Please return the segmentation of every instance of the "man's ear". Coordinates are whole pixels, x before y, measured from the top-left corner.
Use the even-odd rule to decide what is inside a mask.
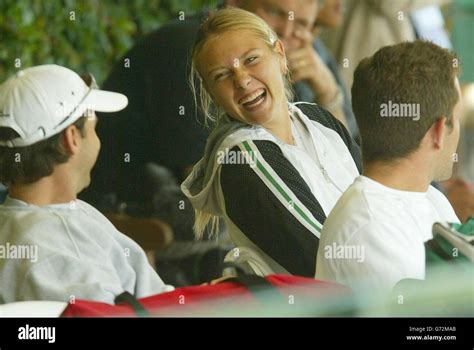
[[[287,63],[286,55],[284,46],[281,40],[279,39],[276,40],[274,51],[278,54],[280,61],[280,69],[282,74],[286,75],[288,70]]]
[[[79,149],[82,136],[78,128],[74,125],[70,125],[65,129],[63,139],[63,145],[65,149],[68,154],[73,155],[77,153]]]
[[[447,118],[445,117],[441,117],[433,124],[429,130],[429,132],[431,139],[433,147],[438,150],[439,149],[443,148],[445,135],[447,126],[446,124]]]

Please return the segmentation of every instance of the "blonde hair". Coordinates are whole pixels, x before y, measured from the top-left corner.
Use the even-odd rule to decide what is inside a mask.
[[[240,9],[232,7],[228,7],[216,11],[210,14],[198,31],[192,49],[192,55],[191,70],[189,78],[189,82],[194,98],[195,106],[203,111],[205,126],[210,128],[216,126],[222,118],[226,114],[223,108],[214,104],[212,98],[205,88],[202,78],[197,68],[197,64],[198,56],[204,45],[212,36],[224,33],[229,31],[242,30],[251,31],[263,40],[269,48],[274,49],[277,43],[278,37],[274,31],[269,27],[265,21],[253,13]],[[293,92],[290,81],[289,72],[287,68],[287,73],[284,77],[285,95],[288,101],[293,100]]]
[[[217,126],[226,114],[225,110],[215,104],[206,89],[202,78],[197,68],[198,57],[204,45],[212,36],[225,33],[229,31],[242,30],[251,31],[263,40],[269,48],[274,49],[277,43],[278,38],[274,31],[270,28],[264,20],[252,13],[244,10],[231,7],[227,7],[211,14],[201,26],[196,36],[192,49],[192,55],[191,72],[189,81],[194,98],[196,108],[201,108],[203,113],[205,126],[209,128]],[[195,210],[195,217],[194,230],[197,238],[201,239],[207,227],[209,226],[209,237],[218,232],[220,224],[220,218],[203,211]],[[285,95],[288,101],[293,99],[293,93],[290,82],[289,75],[289,69],[284,77]]]

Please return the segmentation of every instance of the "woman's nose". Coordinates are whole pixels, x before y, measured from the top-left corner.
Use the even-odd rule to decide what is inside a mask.
[[[252,79],[250,75],[249,75],[247,71],[242,70],[235,73],[234,78],[234,86],[237,88],[241,88],[245,89],[246,87],[250,85]]]

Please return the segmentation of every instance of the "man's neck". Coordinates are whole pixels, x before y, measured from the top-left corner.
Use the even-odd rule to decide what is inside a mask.
[[[391,162],[376,162],[364,163],[364,168],[363,175],[384,185],[391,188],[404,191],[417,192],[426,192],[428,189],[431,182],[429,171],[422,160],[418,162],[408,159],[404,159]]]
[[[42,206],[56,204],[69,203],[77,198],[77,193],[68,181],[67,177],[52,173],[54,174],[41,179],[31,184],[14,184],[9,189],[9,195],[11,198],[20,200],[32,205]]]

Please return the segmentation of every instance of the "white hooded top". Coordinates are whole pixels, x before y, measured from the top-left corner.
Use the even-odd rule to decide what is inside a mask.
[[[217,151],[212,153],[213,159],[202,159],[195,166],[192,172],[182,185],[183,192],[190,200],[195,209],[222,218],[233,242],[238,247],[249,248],[256,252],[270,269],[265,273],[298,273],[290,270],[281,264],[286,259],[297,258],[289,256],[281,258],[280,263],[270,256],[271,248],[267,249],[254,243],[259,239],[249,239],[248,232],[244,232],[232,219],[226,209],[226,201],[221,182],[221,172],[227,161],[232,161],[231,157],[221,157],[237,146],[246,157],[248,164],[244,165],[251,168],[253,172],[261,181],[261,187],[265,186],[274,196],[267,201],[275,201],[284,206],[296,224],[305,228],[305,234],[312,233],[319,240],[322,224],[315,217],[315,213],[308,207],[282,177],[272,167],[256,145],[260,141],[269,141],[278,147],[283,157],[294,167],[304,183],[302,183],[311,193],[327,216],[341,195],[352,183],[359,172],[348,147],[336,131],[308,118],[300,108],[303,104],[316,109],[318,113],[323,110],[313,104],[297,103],[289,105],[293,134],[296,145],[290,145],[281,141],[264,128],[257,125],[243,127],[227,135],[216,143]],[[237,206],[246,207],[246,202],[259,199],[231,197],[228,201],[239,201]],[[262,220],[268,213],[266,203],[259,203]],[[295,228],[294,232],[289,228],[289,234],[299,234],[303,230]],[[207,174],[208,182],[201,181],[209,169],[213,169],[211,174]],[[284,239],[276,249],[283,249],[282,255],[284,255]],[[261,236],[270,234],[263,225]],[[312,256],[315,260],[316,250]],[[209,165],[212,161],[212,168]]]

